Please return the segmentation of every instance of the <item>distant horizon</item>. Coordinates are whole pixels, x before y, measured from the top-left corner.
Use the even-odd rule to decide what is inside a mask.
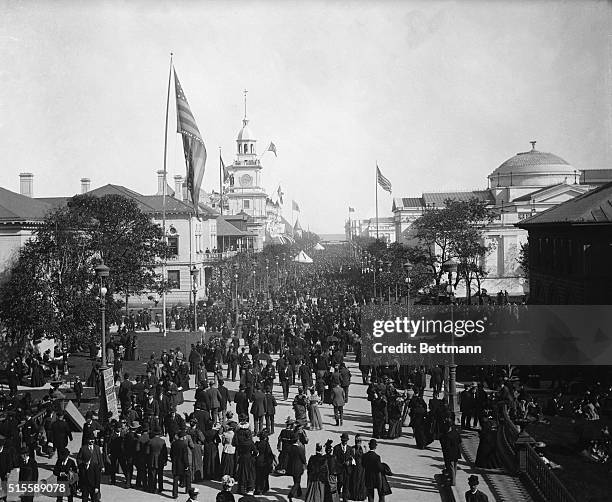
[[[80,193],[80,178],[88,177],[95,188],[112,182],[144,194],[157,193],[156,172],[163,167],[164,123],[170,52],[174,52],[174,65],[207,148],[208,157],[203,189],[218,191],[219,146],[227,166],[235,158],[235,142],[244,113],[243,89],[248,89],[248,116],[260,157],[272,140],[279,156],[266,152],[262,162],[263,183],[272,198],[281,184],[285,201],[283,215],[291,222],[291,199],[300,203],[300,224],[322,234],[342,232],[351,205],[356,220],[375,217],[374,178],[376,164],[392,184],[392,194],[379,191],[379,216],[390,216],[393,197],[418,197],[424,192],[486,190],[488,175],[507,159],[530,148],[529,141],[537,140],[537,150],[558,155],[580,171],[612,167],[612,74],[610,70],[612,6],[605,1],[530,2],[434,1],[390,2],[232,2],[176,3],[164,1],[46,2],[7,2],[0,24],[0,56],[3,84],[0,88],[0,155],[5,161],[2,186],[19,193],[19,172],[33,172],[35,197],[54,197]],[[168,183],[172,188],[174,174],[186,175],[171,93],[168,132]]]

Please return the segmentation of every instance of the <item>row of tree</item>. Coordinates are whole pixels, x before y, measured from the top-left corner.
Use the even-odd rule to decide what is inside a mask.
[[[466,201],[447,199],[443,207],[426,209],[422,215],[414,221],[412,228],[412,242],[409,246],[395,243],[388,246],[380,240],[358,238],[357,243],[360,248],[366,250],[371,264],[376,263],[379,271],[381,261],[397,274],[407,274],[403,263],[410,262],[412,266],[410,273],[412,290],[418,290],[432,284],[437,297],[445,279],[444,264],[451,260],[457,262],[457,273],[453,280],[455,289],[460,282],[465,284],[467,301],[471,303],[473,287],[480,293],[482,280],[486,277],[487,273],[483,266],[486,255],[492,251],[493,245],[484,241],[484,228],[498,216],[484,201],[474,198]]]

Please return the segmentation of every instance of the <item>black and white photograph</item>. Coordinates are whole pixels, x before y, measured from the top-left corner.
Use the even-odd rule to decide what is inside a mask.
[[[0,501],[185,502],[606,502],[612,499],[612,3],[604,0],[314,0],[90,1],[0,0],[0,357]]]

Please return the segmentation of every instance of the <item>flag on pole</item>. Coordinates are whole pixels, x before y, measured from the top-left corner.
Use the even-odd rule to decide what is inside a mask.
[[[292,210],[295,211],[300,212],[300,209],[298,203],[294,200],[292,200]]]
[[[283,199],[284,193],[283,193],[280,185],[279,184],[277,191],[278,198],[281,204],[283,204]]]
[[[355,209],[354,208],[349,206],[348,210],[349,212],[350,213],[355,212]]]
[[[223,183],[225,183],[229,180],[230,176],[229,170],[226,167],[222,159],[221,154],[220,156],[220,163],[222,168],[223,176]]]
[[[198,208],[199,194],[204,174],[207,155],[206,149],[197,125],[175,71],[174,70],[176,96],[177,118],[177,132],[182,135],[184,153],[186,161],[187,173],[186,177],[187,185],[196,213],[198,212]]]
[[[270,144],[267,150],[272,152],[276,155],[274,156],[277,157],[277,152],[275,144],[272,142],[270,142]]]
[[[392,191],[392,186],[390,181],[381,173],[380,169],[376,165],[377,173],[377,181],[380,187],[384,190],[389,192],[390,194]]]

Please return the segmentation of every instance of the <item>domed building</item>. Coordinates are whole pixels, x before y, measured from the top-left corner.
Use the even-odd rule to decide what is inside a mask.
[[[521,245],[527,241],[527,232],[514,225],[529,217],[589,191],[594,185],[581,183],[582,171],[575,168],[567,161],[555,154],[536,150],[536,142],[532,141],[530,150],[516,154],[505,161],[487,177],[488,189],[461,192],[423,193],[421,197],[394,198],[393,209],[397,242],[414,244],[415,238],[412,223],[428,208],[442,208],[446,199],[468,200],[474,197],[486,202],[497,214],[497,218],[485,228],[485,243],[489,245],[491,250],[485,258],[483,265],[487,273],[481,285],[491,295],[506,291],[508,295],[517,297],[526,294],[526,290],[518,261]],[[458,297],[466,294],[462,283],[457,291]]]

